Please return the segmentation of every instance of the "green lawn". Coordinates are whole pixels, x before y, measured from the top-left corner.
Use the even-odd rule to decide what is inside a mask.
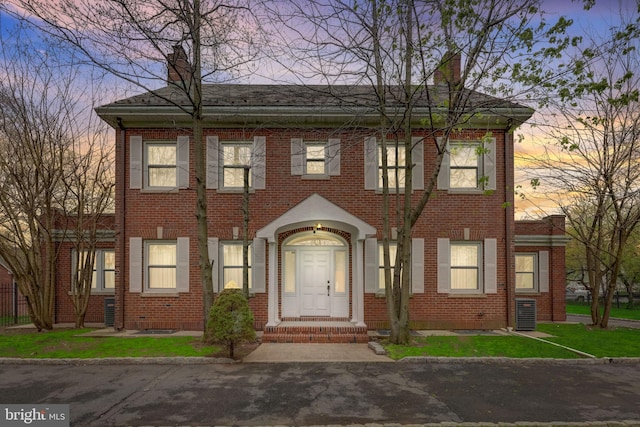
[[[405,346],[392,345],[383,343],[390,357],[396,359],[411,356],[479,357],[543,358],[558,358],[562,359],[583,357],[575,353],[545,342],[519,336],[511,335],[507,336],[433,336],[416,338],[411,345]],[[599,357],[640,357],[640,329],[622,328],[603,330],[596,328],[591,328],[582,324],[537,324],[537,331],[544,332],[553,337],[543,339]]]
[[[90,331],[92,329],[62,329],[39,333],[35,332],[4,332],[0,341],[0,357],[37,358],[96,358],[119,357],[164,357],[183,356],[187,357],[202,356],[209,356],[219,351],[220,347],[202,344],[200,337],[133,337],[129,338],[117,337],[82,337],[77,335]]]
[[[538,342],[528,338],[512,335],[510,336],[433,336],[416,338],[411,346],[403,346],[390,344],[384,345],[389,356],[393,359],[399,359],[410,356],[455,357],[499,357],[522,358],[556,358],[567,359],[581,357],[574,353],[555,346]]]
[[[632,309],[626,308],[626,304],[621,303],[618,309],[614,301],[613,307],[612,305],[610,318],[616,318],[627,319],[640,320],[640,305],[636,304]],[[568,302],[566,304],[566,310],[567,314],[577,314],[590,315],[590,305],[586,303]]]

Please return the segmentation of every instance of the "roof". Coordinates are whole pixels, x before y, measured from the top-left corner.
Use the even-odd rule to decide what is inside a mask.
[[[379,123],[377,97],[371,86],[359,85],[252,85],[230,84],[205,84],[203,88],[203,112],[208,126],[245,126],[270,124],[280,126],[296,123],[300,125],[331,125],[355,121],[362,126],[370,126]],[[128,127],[166,127],[167,122],[188,121],[191,103],[186,93],[175,85],[171,85],[121,100],[96,108],[98,115],[112,126],[117,127],[119,122]],[[500,123],[500,127],[505,127],[508,122],[520,124],[532,116],[533,110],[524,106],[474,91],[465,90],[469,100],[467,111],[478,113],[477,117],[484,116],[483,122]],[[424,118],[429,106],[445,113],[448,97],[446,86],[430,86],[428,91],[420,91],[414,109],[416,118]],[[387,112],[391,114],[395,111],[402,112],[404,107],[400,100],[401,87],[387,87]]]

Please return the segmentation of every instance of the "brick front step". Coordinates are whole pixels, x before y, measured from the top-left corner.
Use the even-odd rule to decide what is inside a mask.
[[[267,343],[367,343],[369,339],[366,326],[356,326],[344,319],[312,318],[297,318],[295,319],[287,319],[283,321],[278,325],[274,327],[266,327],[263,333],[262,342]]]

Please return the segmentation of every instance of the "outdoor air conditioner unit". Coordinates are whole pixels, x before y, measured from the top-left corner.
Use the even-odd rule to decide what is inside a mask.
[[[516,299],[516,330],[521,331],[531,331],[535,330],[536,326],[536,300],[532,299]]]

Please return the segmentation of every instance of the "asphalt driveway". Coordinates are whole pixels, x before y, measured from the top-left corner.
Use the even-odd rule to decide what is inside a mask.
[[[177,364],[48,365],[12,364],[0,365],[0,394],[3,403],[52,403],[70,404],[72,426],[227,425],[310,425],[388,423],[415,424],[447,422],[585,422],[625,420],[640,421],[640,371],[638,363],[548,362],[507,362],[381,363]]]

